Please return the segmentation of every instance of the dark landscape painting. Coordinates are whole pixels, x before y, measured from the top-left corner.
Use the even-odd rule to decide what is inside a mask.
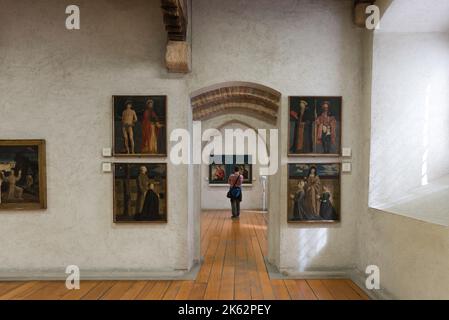
[[[167,222],[167,165],[163,163],[154,164],[140,163],[116,163],[114,166],[114,222],[118,223],[133,222]]]

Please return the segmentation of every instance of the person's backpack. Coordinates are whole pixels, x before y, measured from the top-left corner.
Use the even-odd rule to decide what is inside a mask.
[[[241,189],[240,187],[236,187],[237,182],[240,180],[240,176],[242,175],[239,175],[239,176],[234,183],[234,184],[229,190],[227,194],[227,198],[233,199],[240,199],[241,195]]]

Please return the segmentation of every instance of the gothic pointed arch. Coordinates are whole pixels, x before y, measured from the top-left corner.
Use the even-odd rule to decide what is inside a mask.
[[[242,114],[257,118],[271,124],[276,124],[277,122],[281,96],[280,92],[265,86],[259,84],[248,82],[225,82],[201,89],[192,93],[191,98],[193,117],[194,121],[206,120],[224,114],[233,113]]]

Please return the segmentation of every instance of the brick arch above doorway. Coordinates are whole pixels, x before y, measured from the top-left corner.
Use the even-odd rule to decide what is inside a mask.
[[[281,93],[268,87],[259,84],[248,82],[226,82],[210,86],[197,91],[193,92],[191,96],[191,101],[193,116],[193,120],[197,121],[202,120],[206,120],[227,113],[234,113],[243,114],[254,117],[272,124],[277,124],[279,106],[280,108]]]

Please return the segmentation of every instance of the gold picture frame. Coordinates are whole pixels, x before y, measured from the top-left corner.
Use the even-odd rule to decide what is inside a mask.
[[[0,211],[15,210],[43,210],[47,208],[47,192],[46,169],[46,145],[45,140],[0,140]]]
[[[167,129],[167,95],[114,95],[112,98],[112,133],[113,156],[126,158],[133,157],[149,157],[160,158],[167,157],[168,144]],[[129,103],[131,106],[127,121],[122,121],[125,116],[124,112]],[[151,100],[151,110],[148,110],[148,105]],[[129,137],[132,132],[132,139]]]
[[[330,163],[288,163],[287,193],[287,223],[318,224],[333,224],[341,222],[341,201],[342,197],[341,192],[341,180],[342,172],[341,163],[334,162]],[[315,168],[315,174],[319,181],[308,181],[313,168]]]
[[[289,108],[288,143],[287,148],[289,157],[341,157],[342,142],[343,112],[342,114],[343,104],[343,97],[339,96],[289,96]],[[330,134],[318,137],[319,125],[321,129],[328,127]],[[324,103],[327,105],[329,117],[326,117],[326,121],[322,121],[323,107]]]
[[[140,163],[118,162],[113,164],[113,222],[118,224],[135,223],[141,224],[144,223],[168,223],[168,205],[167,192],[168,188],[167,184],[168,180],[167,163]],[[142,167],[146,168],[144,180],[148,188],[142,192],[139,188],[139,177]],[[156,205],[157,201],[157,213],[153,212]]]

